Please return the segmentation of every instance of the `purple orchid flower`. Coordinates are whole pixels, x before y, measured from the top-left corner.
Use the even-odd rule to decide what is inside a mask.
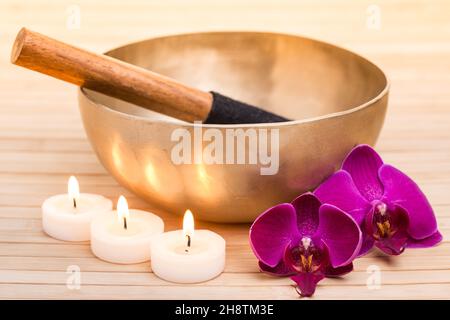
[[[369,145],[358,145],[348,154],[343,163],[342,168],[330,177],[315,190],[314,194],[324,203],[332,204],[350,214],[360,225],[363,235],[363,243],[359,256],[367,253],[374,245],[384,252],[391,255],[397,255],[403,252],[406,247],[430,247],[442,241],[442,236],[437,229],[437,223],[432,209],[427,199],[415,182],[399,170],[388,164],[384,164],[380,156]]]
[[[352,261],[360,250],[362,243],[362,235],[357,223],[351,216],[333,205],[322,204],[313,193],[305,193],[290,203],[279,204],[267,210],[256,219],[250,229],[250,243],[254,253],[258,259],[261,271],[278,276],[289,276],[298,284],[297,291],[303,296],[310,296],[314,293],[317,283],[325,277],[340,276],[353,270]]]

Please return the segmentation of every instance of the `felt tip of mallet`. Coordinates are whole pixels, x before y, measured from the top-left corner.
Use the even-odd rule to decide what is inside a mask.
[[[212,91],[213,99],[212,106],[207,118],[205,119],[203,123],[208,124],[241,124],[264,123],[270,123],[290,121],[289,119],[283,117],[253,106],[230,98]]]

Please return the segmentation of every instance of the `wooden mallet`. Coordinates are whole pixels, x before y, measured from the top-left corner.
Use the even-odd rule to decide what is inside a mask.
[[[288,121],[288,119],[263,110],[257,107],[240,102],[215,92],[207,92],[187,86],[172,79],[145,69],[108,56],[94,53],[64,43],[35,32],[22,28],[19,33],[14,43],[11,55],[11,62],[17,65],[49,75],[56,78],[96,91],[175,118],[190,122],[197,121],[212,124],[266,123]]]

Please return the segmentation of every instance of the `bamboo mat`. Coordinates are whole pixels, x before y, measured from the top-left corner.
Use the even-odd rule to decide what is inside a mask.
[[[126,195],[132,207],[153,210],[150,206],[120,187],[99,164],[85,136],[77,108],[75,89],[63,83],[9,64],[9,53],[15,35],[22,25],[98,52],[129,42],[157,35],[208,30],[263,30],[301,34],[337,44],[367,56],[385,69],[392,83],[388,115],[377,148],[386,161],[400,168],[416,180],[428,196],[435,209],[444,240],[438,247],[425,250],[409,250],[399,257],[388,259],[375,252],[355,262],[355,271],[343,279],[326,279],[320,283],[314,299],[342,298],[347,299],[387,298],[392,299],[448,299],[450,295],[450,125],[450,8],[448,1],[402,1],[394,0],[372,1],[279,1],[273,0],[179,1],[98,1],[2,0],[0,6],[0,298],[52,298],[75,299],[109,298],[164,299],[181,298],[232,299],[298,299],[289,279],[272,278],[259,273],[255,259],[248,245],[248,225],[225,225],[198,223],[199,227],[209,228],[223,235],[227,242],[226,272],[212,281],[196,285],[178,285],[165,282],[154,276],[148,263],[124,266],[103,262],[92,256],[87,243],[70,244],[51,239],[42,232],[40,206],[47,196],[65,192],[68,175],[74,174],[78,177],[82,191],[102,194],[115,201],[120,193]],[[78,266],[81,271],[81,288],[72,290],[66,286],[68,266]],[[167,230],[179,229],[182,219],[169,213],[155,211],[166,221]],[[369,289],[366,284],[374,268],[381,271],[381,287]],[[381,13],[381,25],[370,20],[379,8]],[[70,20],[74,11],[80,9],[80,24]]]

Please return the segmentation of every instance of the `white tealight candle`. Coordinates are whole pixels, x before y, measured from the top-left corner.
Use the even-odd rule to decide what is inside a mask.
[[[112,210],[112,202],[108,199],[102,196],[94,194],[79,193],[79,185],[77,180],[74,176],[70,176],[68,184],[68,194],[64,194],[53,196],[45,200],[42,206],[42,218],[43,230],[52,237],[60,240],[69,241],[86,241],[90,239],[90,224],[92,220],[96,215]]]
[[[225,250],[226,244],[224,239],[219,235],[208,230],[194,230],[194,220],[191,212],[187,210],[184,216],[183,223],[183,230],[179,230],[165,233],[154,238],[151,247],[151,264],[153,272],[159,277],[165,280],[178,283],[196,283],[209,280],[217,276],[223,272],[225,264]]]
[[[133,209],[128,209],[128,205],[126,199],[120,195],[117,205],[117,210],[108,212],[98,216],[92,221],[91,228],[91,250],[98,258],[112,263],[127,264],[140,263],[150,260],[150,245],[155,235],[161,234],[164,230],[164,224],[161,218],[152,213],[145,211]]]

